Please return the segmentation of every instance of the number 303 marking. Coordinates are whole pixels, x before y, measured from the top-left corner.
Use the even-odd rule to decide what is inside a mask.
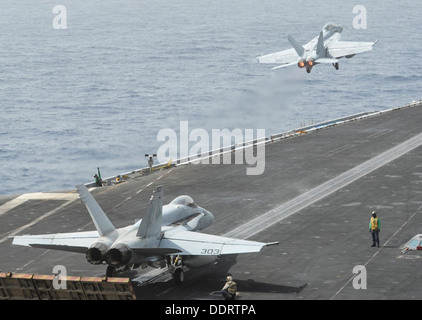
[[[218,249],[201,249],[201,254],[216,255],[220,254],[220,250]]]

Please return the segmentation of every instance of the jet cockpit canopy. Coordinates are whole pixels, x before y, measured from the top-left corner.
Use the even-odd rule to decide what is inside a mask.
[[[323,28],[324,33],[325,32],[329,32],[331,31],[332,33],[337,32],[342,32],[343,28],[341,25],[337,25],[333,23],[329,22],[330,23],[325,24]]]
[[[174,199],[174,200],[170,202],[175,205],[182,205],[187,206],[192,208],[196,208],[197,207],[195,203],[191,197],[189,196],[183,195]]]

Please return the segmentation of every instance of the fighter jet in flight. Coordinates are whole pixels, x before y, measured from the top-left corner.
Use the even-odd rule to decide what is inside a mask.
[[[214,262],[221,255],[258,252],[265,246],[276,244],[279,242],[267,243],[236,239],[196,232],[208,227],[214,220],[212,213],[196,205],[191,197],[183,195],[176,198],[168,204],[163,206],[163,186],[157,187],[156,192],[152,197],[144,217],[132,225],[122,228],[116,229],[88,190],[83,184],[76,187],[82,201],[86,206],[97,230],[84,232],[15,236],[12,244],[74,252],[85,253],[87,261],[92,264],[108,264],[106,276],[115,276],[120,273],[134,268],[151,266],[159,268],[167,266],[175,281],[179,283],[183,281],[185,268],[202,266]]]
[[[303,46],[298,43],[292,36],[288,35],[288,40],[294,48],[264,55],[257,58],[259,63],[281,64],[272,69],[276,69],[286,67],[297,64],[299,68],[306,68],[307,73],[311,72],[314,65],[321,63],[331,63],[338,71],[339,67],[339,59],[343,57],[350,58],[357,54],[372,50],[372,47],[379,41],[371,42],[360,42],[340,41],[342,29],[344,28],[340,25],[336,25],[332,23],[326,23],[321,31],[319,35]]]

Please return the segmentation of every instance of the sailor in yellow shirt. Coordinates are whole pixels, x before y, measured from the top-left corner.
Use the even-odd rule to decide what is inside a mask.
[[[379,217],[377,217],[377,215],[376,211],[372,211],[372,216],[369,223],[369,230],[372,235],[372,238],[373,242],[372,247],[376,247],[375,246],[379,247],[379,239],[380,225],[381,225]]]

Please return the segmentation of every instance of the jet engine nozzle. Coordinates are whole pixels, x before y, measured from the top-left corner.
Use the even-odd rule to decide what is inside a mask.
[[[305,67],[306,63],[306,60],[305,59],[301,59],[300,61],[299,59],[298,66],[300,68],[301,68]]]
[[[310,67],[314,66],[315,62],[315,60],[314,59],[310,59],[306,62],[308,67]]]
[[[108,264],[116,267],[121,267],[125,265],[131,260],[132,256],[132,252],[126,245],[122,244],[117,244],[116,246],[108,251],[106,256],[106,260]]]
[[[100,264],[106,259],[106,255],[108,248],[103,242],[96,242],[87,250],[86,254],[86,258],[88,262],[95,265]]]

